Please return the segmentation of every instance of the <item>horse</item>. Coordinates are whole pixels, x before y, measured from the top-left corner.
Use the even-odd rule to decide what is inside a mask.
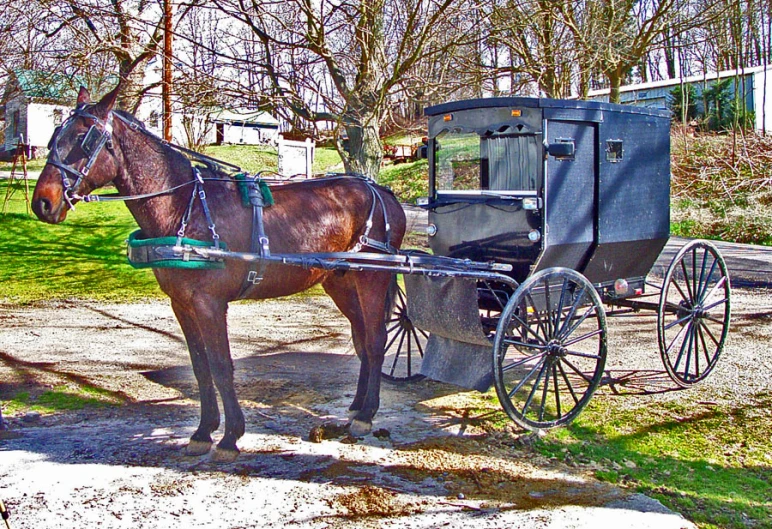
[[[183,221],[187,221],[185,236],[207,241],[220,237],[230,251],[250,252],[254,211],[242,204],[236,183],[214,167],[197,167],[177,148],[146,131],[138,120],[114,107],[121,85],[94,103],[87,89],[81,88],[69,119],[52,134],[49,156],[34,190],[31,207],[39,220],[54,224],[64,221],[70,208],[94,190],[112,183],[125,203],[146,238],[177,236]],[[237,441],[245,433],[245,422],[235,389],[227,326],[227,304],[238,299],[265,299],[296,294],[319,283],[350,322],[353,345],[361,362],[356,392],[349,409],[348,431],[357,438],[368,434],[379,406],[381,373],[386,337],[386,322],[397,286],[394,274],[382,271],[337,271],[289,266],[271,262],[262,267],[262,281],[248,284],[244,278],[250,273],[251,263],[225,259],[225,268],[196,270],[169,268],[153,268],[159,286],[168,298],[185,338],[200,395],[200,422],[184,450],[190,456],[207,455],[213,447],[212,435],[221,425],[216,393],[220,394],[225,416],[224,434],[210,456],[217,462],[235,461],[239,453]],[[405,213],[392,192],[363,178],[342,177],[331,179],[315,179],[271,187],[275,204],[263,210],[263,228],[272,253],[313,254],[358,251],[364,233],[383,247],[399,249],[405,232]],[[193,201],[190,191],[193,180],[201,181],[200,194],[205,190],[206,200]]]

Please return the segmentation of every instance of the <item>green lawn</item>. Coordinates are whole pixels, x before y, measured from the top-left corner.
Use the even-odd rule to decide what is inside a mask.
[[[135,300],[162,296],[151,270],[136,270],[129,265],[125,256],[125,239],[137,226],[123,202],[110,202],[81,205],[69,213],[66,221],[58,225],[45,224],[26,212],[23,189],[18,181],[5,214],[0,216],[0,255],[4,263],[0,270],[0,300],[12,303],[29,303],[42,300],[55,299]],[[276,150],[270,147],[234,146],[216,146],[209,149],[208,154],[240,166],[252,172],[276,169]],[[341,171],[339,154],[333,149],[325,148],[316,150],[314,171]],[[8,180],[0,180],[0,200],[6,197]],[[35,180],[30,180],[30,194],[34,188]],[[11,168],[8,164],[2,164],[0,170]]]

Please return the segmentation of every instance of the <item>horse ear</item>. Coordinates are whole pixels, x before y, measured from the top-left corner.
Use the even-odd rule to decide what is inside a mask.
[[[98,107],[108,113],[112,109],[116,102],[118,96],[122,88],[122,83],[119,83],[113,90],[105,95],[98,104]]]
[[[77,104],[87,104],[91,102],[90,94],[87,88],[81,85],[77,98]]]

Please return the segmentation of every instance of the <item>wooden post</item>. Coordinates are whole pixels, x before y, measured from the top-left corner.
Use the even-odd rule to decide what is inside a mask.
[[[163,138],[168,141],[172,141],[172,105],[171,101],[172,81],[172,0],[164,0],[164,46],[163,61],[162,84],[163,128]]]

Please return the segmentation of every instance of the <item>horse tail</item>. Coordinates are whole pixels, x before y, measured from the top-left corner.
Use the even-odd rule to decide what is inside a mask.
[[[395,307],[399,290],[399,286],[397,280],[397,274],[392,274],[389,284],[387,292],[385,304],[384,318],[387,328],[389,319],[390,319]]]

